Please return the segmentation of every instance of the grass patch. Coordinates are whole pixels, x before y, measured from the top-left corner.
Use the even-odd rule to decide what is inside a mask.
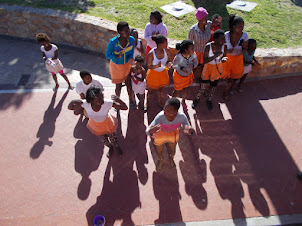
[[[204,6],[208,11],[210,16],[216,13],[220,14],[223,18],[223,29],[228,31],[227,24],[227,19],[229,14],[233,13],[244,18],[245,22],[245,30],[250,37],[258,40],[258,46],[264,48],[278,47],[281,48],[302,46],[302,6],[295,0],[251,0],[259,5],[252,11],[248,13],[230,9],[224,6],[231,0],[197,0],[193,1],[187,0],[182,1],[195,7]],[[164,14],[163,20],[168,29],[168,36],[172,38],[181,40],[186,39],[190,28],[196,21],[194,12],[186,15],[178,19],[166,13],[160,9],[160,6],[171,3],[177,0],[153,0],[149,1],[141,0],[51,0],[0,0],[0,3],[12,4],[42,8],[47,8],[58,9],[71,12],[81,13],[101,17],[105,19],[117,22],[121,20],[125,20],[133,27],[144,29],[145,25],[149,20],[149,15],[152,10],[157,9]]]

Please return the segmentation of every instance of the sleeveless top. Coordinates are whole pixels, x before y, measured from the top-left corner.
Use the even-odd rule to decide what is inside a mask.
[[[223,44],[221,50],[222,54],[221,54],[211,61],[207,63],[213,65],[220,63],[221,58],[223,57],[224,50],[224,46]],[[208,57],[210,58],[210,57],[214,56],[211,43],[207,44],[210,46]]]
[[[249,41],[248,40],[248,36],[246,32],[243,32],[242,36],[241,37],[237,43],[236,42],[236,46],[233,47],[230,40],[230,32],[228,31],[226,32],[225,33],[225,38],[228,51],[229,50],[234,50],[230,53],[227,54],[232,55],[241,55],[242,53],[242,48],[243,42]]]
[[[154,48],[150,51],[152,51],[153,57],[152,65],[158,65],[160,61],[161,63],[161,67],[153,69],[154,70],[160,72],[166,69],[166,64],[168,60],[168,56],[165,49],[163,49],[164,51],[164,58],[160,59],[158,59],[156,55],[155,48]]]

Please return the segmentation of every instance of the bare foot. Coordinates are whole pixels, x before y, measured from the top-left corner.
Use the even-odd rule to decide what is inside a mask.
[[[160,172],[163,166],[163,161],[158,160],[158,161],[156,165],[156,171],[159,172]]]
[[[59,84],[55,84],[57,85],[53,88],[53,91],[57,91],[58,87],[59,89]]]
[[[173,168],[177,167],[176,166],[175,161],[174,163],[174,159],[170,159],[170,166]]]

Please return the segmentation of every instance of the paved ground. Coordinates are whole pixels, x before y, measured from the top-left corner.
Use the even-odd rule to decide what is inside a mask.
[[[144,131],[146,126],[161,109],[154,105],[146,115],[138,110],[111,112],[119,118],[118,138],[124,153],[123,157],[114,156],[109,160],[105,155],[107,150],[97,137],[90,134],[86,127],[87,120],[73,115],[67,108],[68,102],[77,97],[76,93],[62,88],[56,94],[51,91],[53,84],[40,57],[39,45],[34,43],[0,38],[0,50],[5,53],[0,55],[1,88],[0,97],[0,154],[1,185],[0,194],[0,225],[93,225],[92,221],[95,215],[101,214],[106,217],[107,225],[143,225],[169,223],[196,222],[214,225],[252,225],[257,223],[249,220],[253,217],[264,217],[276,215],[277,223],[266,223],[275,224],[302,223],[301,217],[302,211],[302,182],[296,179],[296,175],[302,168],[302,76],[250,82],[246,85],[246,92],[242,94],[235,94],[230,102],[224,102],[221,97],[222,87],[217,90],[214,109],[210,112],[202,102],[195,111],[189,107],[188,115],[191,123],[198,133],[192,137],[181,134],[176,156],[177,169],[170,169],[166,156],[163,172],[159,173],[154,172],[156,158],[155,149]],[[60,57],[72,82],[79,81],[78,70],[86,68],[105,84],[107,97],[114,93],[108,79],[107,61],[97,56],[77,52],[61,48]],[[29,85],[22,87],[15,86],[22,73],[31,74]],[[124,89],[122,96],[126,102],[127,95]],[[166,88],[166,94],[171,94],[171,88]],[[61,87],[66,87],[64,81],[60,80]],[[196,92],[196,87],[192,87],[191,93]],[[187,103],[191,104],[192,94]]]

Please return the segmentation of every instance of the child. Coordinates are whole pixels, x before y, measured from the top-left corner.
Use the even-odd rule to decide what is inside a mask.
[[[210,111],[213,107],[212,102],[212,97],[215,91],[215,87],[217,86],[219,79],[222,75],[223,71],[222,63],[226,62],[227,58],[226,56],[227,50],[225,43],[225,39],[224,32],[219,29],[214,32],[213,36],[214,38],[214,42],[211,42],[206,45],[204,55],[203,54],[205,66],[202,73],[202,85],[198,92],[196,97],[191,108],[195,109],[197,105],[200,100],[201,94],[205,94],[207,97],[206,103]],[[205,93],[205,83],[209,83],[209,88],[206,95]]]
[[[68,84],[70,90],[71,88],[71,90],[75,87],[72,87],[67,77],[64,73],[62,64],[58,57],[58,47],[55,45],[50,43],[50,40],[47,34],[43,33],[39,33],[36,35],[36,39],[41,45],[40,49],[42,52],[42,57],[45,62],[46,67],[48,71],[52,74],[53,79],[56,85],[53,89],[55,91],[58,89],[59,85],[58,83],[56,74],[58,73],[65,79]]]
[[[214,41],[213,35],[215,31],[222,28],[222,17],[218,14],[214,14],[212,17],[212,23],[210,28],[211,30],[211,37],[210,41]]]
[[[93,86],[97,86],[100,87],[102,92],[104,91],[103,85],[98,81],[92,78],[92,77],[89,71],[84,69],[80,71],[80,74],[82,81],[79,81],[76,85],[76,92],[80,95],[81,99],[86,99],[86,93],[89,87]]]
[[[85,101],[78,100],[74,100],[69,103],[68,108],[70,110],[74,110],[74,114],[78,115],[82,112],[84,107],[88,115],[89,119],[87,124],[87,128],[95,135],[100,137],[101,140],[109,149],[107,156],[108,157],[112,156],[113,150],[117,151],[119,155],[122,155],[123,153],[118,144],[117,136],[115,132],[117,128],[117,120],[112,116],[108,113],[111,107],[113,107],[118,110],[126,110],[128,109],[126,105],[120,98],[115,95],[110,96],[112,100],[104,98],[101,88],[96,86],[92,86],[88,88]]]
[[[162,109],[163,107],[162,92],[162,88],[169,85],[170,79],[169,81],[168,69],[173,64],[169,60],[170,56],[170,52],[167,48],[167,38],[163,35],[159,34],[152,37],[152,40],[156,42],[157,47],[152,49],[148,54],[147,59],[147,64],[148,68],[146,80],[148,89],[147,98],[147,102],[146,104],[148,109],[151,97],[155,90],[158,90],[158,104]]]
[[[154,11],[152,11],[150,15],[150,21],[145,27],[144,35],[144,39],[147,41],[146,52],[146,57],[147,59],[148,54],[151,49],[156,47],[156,44],[153,39],[152,41],[152,36],[157,36],[155,35],[161,34],[166,37],[167,37],[167,29],[166,25],[162,22],[162,16],[160,12],[156,10]]]
[[[175,97],[177,92],[182,91],[182,102],[183,109],[185,112],[188,110],[185,101],[188,93],[188,89],[189,87],[193,82],[194,75],[193,73],[193,69],[197,67],[198,63],[196,54],[194,51],[194,46],[193,41],[189,40],[185,40],[181,42],[183,43],[177,43],[176,45],[176,49],[180,51],[179,52],[175,57],[173,61],[173,65],[174,71],[173,75],[174,85],[174,90],[172,96]]]
[[[111,77],[112,83],[116,84],[115,93],[119,98],[121,91],[123,81],[126,83],[129,99],[130,101],[131,89],[131,84],[129,79],[127,79],[131,68],[133,63],[134,63],[133,56],[134,51],[135,39],[130,35],[130,31],[128,23],[124,21],[120,21],[117,26],[118,35],[113,38],[111,38],[108,44],[107,49],[105,55],[107,59],[110,59],[109,70]]]
[[[130,36],[134,37],[135,41],[135,43],[134,56],[133,56],[135,60],[135,57],[139,55],[143,56],[144,55],[144,51],[143,47],[142,42],[139,38],[138,40],[138,32],[135,28],[131,28],[130,32]]]
[[[254,55],[257,45],[257,43],[255,39],[249,39],[248,42],[248,47],[246,52],[244,52],[243,56],[244,66],[244,70],[243,75],[240,79],[239,83],[237,87],[237,91],[240,93],[243,92],[242,87],[241,87],[244,81],[248,74],[252,69],[252,66],[255,66],[255,62],[259,67],[260,65],[260,63],[255,59]]]
[[[147,109],[144,107],[144,103],[146,86],[145,77],[146,79],[146,72],[144,68],[143,67],[144,60],[142,56],[140,55],[139,55],[135,57],[135,65],[131,67],[130,73],[132,90],[136,95],[139,100],[139,104],[138,105],[139,109],[143,110],[146,112]],[[134,103],[134,106],[131,107],[136,108],[135,99],[134,95],[133,98],[132,103]]]
[[[176,98],[171,98],[166,101],[165,105],[164,110],[157,114],[157,115],[149,126],[146,130],[146,133],[150,135],[153,139],[153,143],[154,143],[156,147],[157,153],[159,159],[156,166],[156,170],[159,171],[162,169],[163,163],[163,154],[164,144],[167,143],[170,150],[169,158],[171,167],[175,167],[174,157],[176,149],[176,145],[178,141],[179,137],[179,128],[181,124],[184,129],[184,133],[189,134],[193,134],[195,130],[191,127],[185,114],[178,111],[180,107],[180,101]]]

